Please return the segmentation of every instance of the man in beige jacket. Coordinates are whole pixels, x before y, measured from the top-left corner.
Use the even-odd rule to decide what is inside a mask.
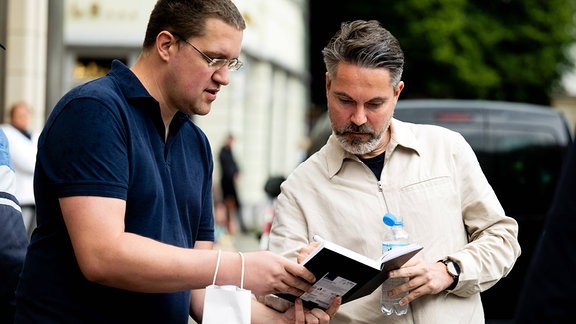
[[[400,269],[390,273],[390,277],[409,277],[409,281],[393,289],[392,295],[411,292],[399,302],[410,305],[410,311],[404,316],[384,315],[380,309],[381,289],[365,297],[342,305],[331,323],[485,323],[480,293],[491,287],[509,273],[521,252],[517,239],[518,225],[514,219],[507,216],[482,171],[471,147],[460,134],[441,127],[406,123],[393,118],[394,109],[405,84],[401,79],[404,57],[397,40],[376,21],[345,22],[323,51],[326,73],[327,102],[333,133],[324,147],[297,168],[282,185],[270,236],[270,250],[295,259],[299,248],[310,242],[315,234],[374,259],[381,254],[381,243],[387,228],[381,217],[388,212],[403,218],[404,226],[414,241],[425,248]]]

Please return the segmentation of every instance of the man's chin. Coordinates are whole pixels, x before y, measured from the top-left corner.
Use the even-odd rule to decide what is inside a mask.
[[[367,147],[367,143],[364,142],[358,143],[358,141],[352,140],[346,137],[338,137],[341,147],[347,152],[356,155],[361,155],[366,154],[371,152],[371,148]]]
[[[195,115],[204,116],[210,113],[211,109],[211,104],[207,104],[209,105],[202,105],[202,106],[197,108],[194,112]]]

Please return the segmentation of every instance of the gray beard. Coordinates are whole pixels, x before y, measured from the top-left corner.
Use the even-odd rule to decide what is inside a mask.
[[[346,137],[341,135],[336,135],[337,138],[341,146],[345,151],[355,155],[362,155],[367,154],[373,151],[377,148],[380,143],[385,132],[381,132],[377,137],[373,138],[366,143],[360,143],[354,139],[352,142],[348,141]]]

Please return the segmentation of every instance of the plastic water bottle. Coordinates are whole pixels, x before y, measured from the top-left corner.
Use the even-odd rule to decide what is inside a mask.
[[[408,277],[404,278],[388,278],[382,285],[381,308],[382,314],[389,315],[395,314],[399,316],[406,314],[409,308],[409,304],[402,306],[398,305],[399,300],[408,294],[408,292],[392,297],[388,297],[388,291],[408,281]],[[409,244],[409,234],[404,230],[403,221],[390,213],[386,213],[383,218],[384,223],[389,226],[389,230],[384,237],[382,244],[383,253],[396,247]]]

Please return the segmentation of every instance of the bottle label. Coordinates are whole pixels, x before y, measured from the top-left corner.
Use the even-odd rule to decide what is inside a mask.
[[[409,245],[409,243],[395,242],[383,242],[382,245],[382,253],[386,252],[393,249],[393,248],[403,246]]]

